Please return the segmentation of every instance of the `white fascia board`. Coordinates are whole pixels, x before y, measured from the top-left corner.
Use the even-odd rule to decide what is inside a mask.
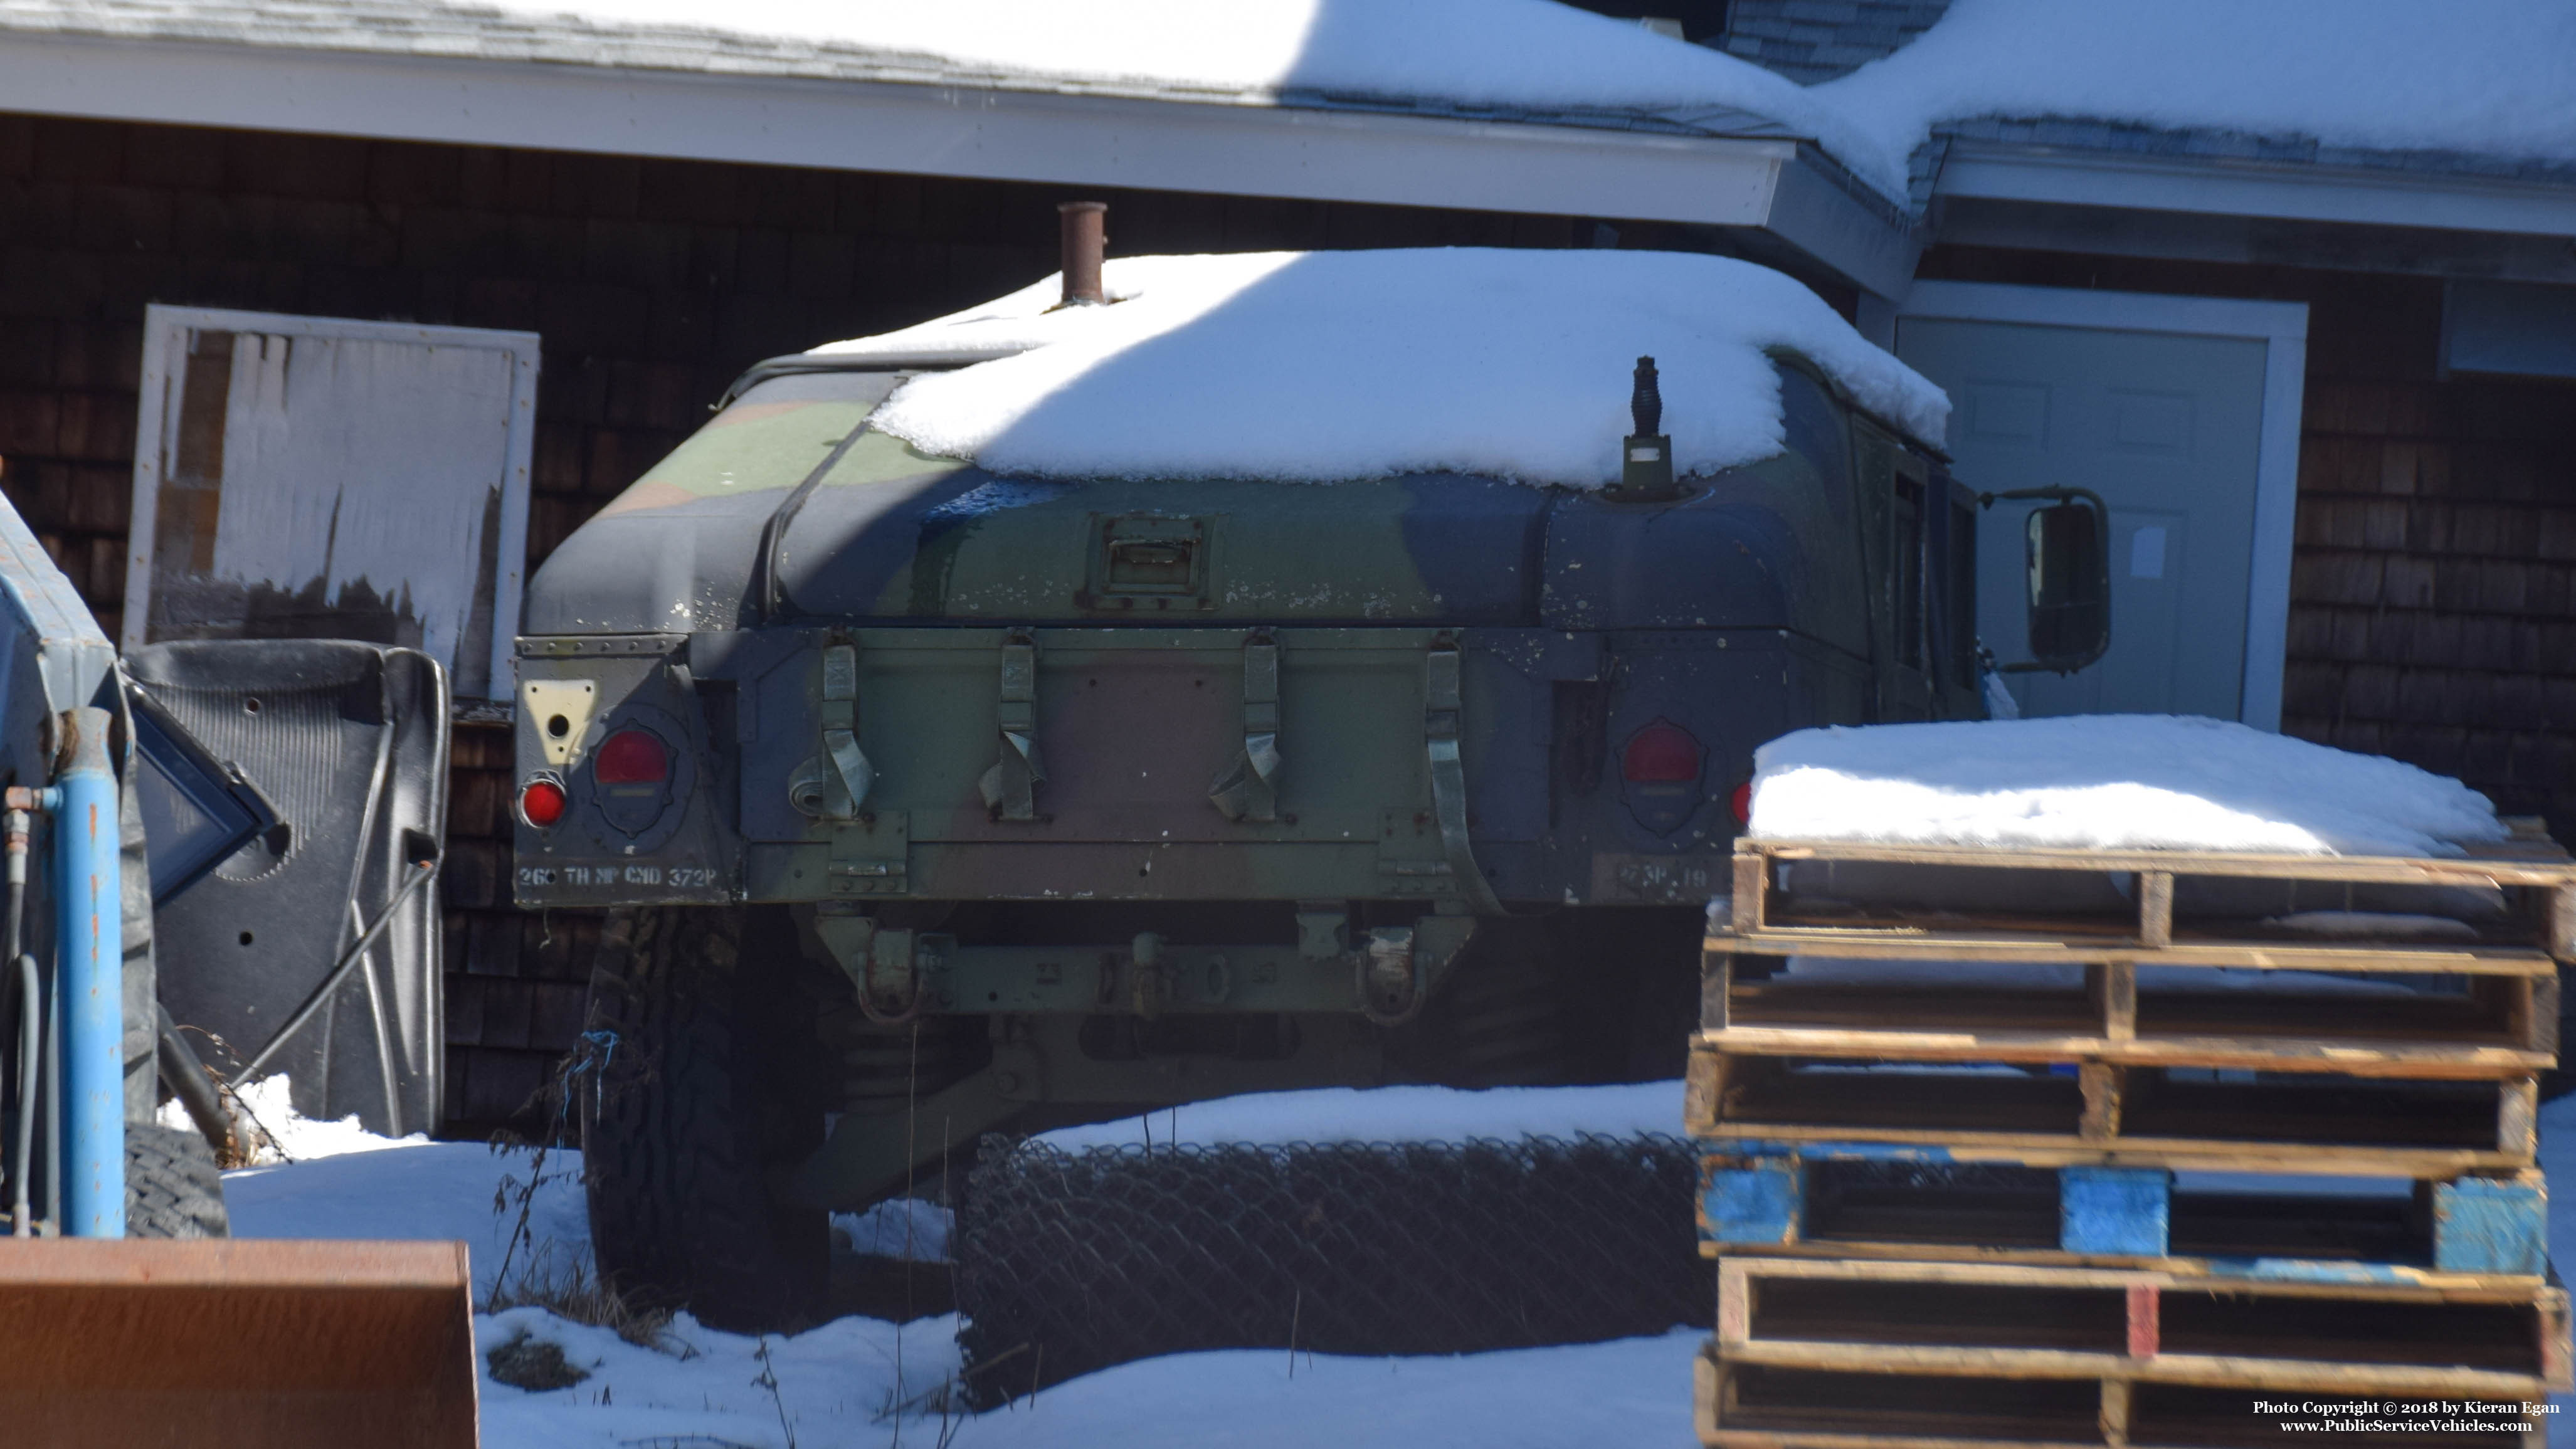
[[[1957,141],[1942,163],[1934,195],[2096,207],[2507,234],[2576,235],[2576,187],[2433,173],[2245,161],[2231,158],[2182,159]]]
[[[0,38],[0,106],[21,112],[338,135],[992,179],[1752,227],[1768,226],[1783,172],[1805,166],[1793,139],[1689,137],[1617,130],[1282,107],[909,84],[579,67],[547,63],[256,49],[244,45],[40,38]]]
[[[1918,281],[1898,306],[1902,316],[2016,324],[2305,341],[2309,307],[2304,303],[1938,280]]]

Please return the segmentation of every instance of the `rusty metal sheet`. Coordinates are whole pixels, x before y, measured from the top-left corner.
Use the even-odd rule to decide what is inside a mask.
[[[0,1240],[0,1418],[12,1446],[259,1446],[263,1449],[364,1445],[369,1449],[473,1449],[477,1428],[468,1253],[463,1243],[264,1240],[12,1240]]]

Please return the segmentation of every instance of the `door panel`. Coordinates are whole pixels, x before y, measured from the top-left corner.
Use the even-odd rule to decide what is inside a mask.
[[[2087,487],[2102,495],[2112,512],[2112,646],[2104,661],[2073,677],[2032,674],[2006,676],[2026,716],[2100,712],[2181,712],[2236,719],[2240,711],[2266,344],[2262,340],[1905,317],[1898,325],[1899,356],[1949,392],[1956,408],[1950,434],[1957,476],[1973,490],[1995,492],[2059,485]],[[2023,523],[2032,503],[1997,503],[1980,519],[1978,610],[1983,640],[2005,663],[2026,659]]]

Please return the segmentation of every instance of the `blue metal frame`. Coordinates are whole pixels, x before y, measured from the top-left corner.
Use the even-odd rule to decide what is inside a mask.
[[[125,1226],[123,1009],[123,937],[119,771],[110,744],[120,692],[114,650],[66,577],[51,561],[14,511],[0,504],[0,773],[21,783],[9,791],[11,808],[39,810],[51,817],[52,864],[34,884],[52,897],[54,1052],[61,1071],[54,1123],[62,1135],[59,1232],[77,1236],[122,1237]]]

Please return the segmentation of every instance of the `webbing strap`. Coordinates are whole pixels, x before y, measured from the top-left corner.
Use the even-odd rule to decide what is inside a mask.
[[[1467,819],[1466,790],[1460,747],[1461,716],[1461,653],[1453,637],[1441,635],[1427,654],[1425,731],[1435,819],[1453,879],[1459,892],[1479,914],[1501,914],[1501,906],[1474,860]]]
[[[980,782],[982,797],[995,819],[1025,821],[1036,819],[1034,791],[1047,778],[1038,752],[1036,703],[1037,653],[1033,637],[1023,631],[1006,635],[1002,649],[997,715],[999,750],[997,763],[986,771]]]
[[[1210,787],[1209,798],[1217,810],[1231,820],[1267,823],[1277,819],[1277,782],[1282,760],[1278,745],[1280,722],[1279,652],[1275,640],[1264,630],[1250,635],[1243,651],[1244,737],[1242,750]]]

